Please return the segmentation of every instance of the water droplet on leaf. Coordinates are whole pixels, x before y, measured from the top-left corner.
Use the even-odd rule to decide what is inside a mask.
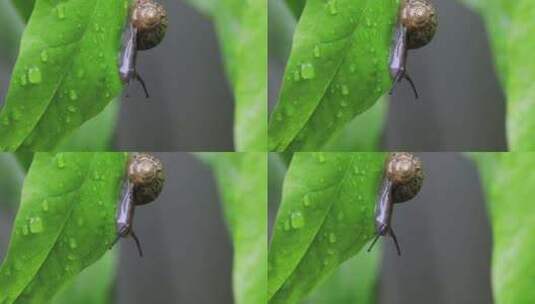
[[[77,94],[75,90],[70,90],[69,93],[69,98],[74,101],[75,100],[79,99],[78,98]]]
[[[38,84],[42,82],[42,75],[40,69],[37,67],[32,67],[28,69],[28,79],[31,84]]]
[[[330,14],[332,15],[336,15],[338,13],[336,0],[329,0],[327,3],[327,8]]]
[[[40,57],[42,62],[45,63],[48,61],[48,54],[47,50],[43,50],[41,53]]]
[[[40,233],[44,230],[42,220],[40,217],[34,217],[30,218],[29,226],[30,230],[31,233],[36,234]]]
[[[315,73],[314,66],[310,63],[305,63],[301,65],[301,75],[303,79],[312,79],[315,77]]]
[[[335,243],[337,239],[335,234],[334,233],[330,233],[329,236],[329,242],[331,243]]]
[[[305,223],[304,217],[303,216],[301,212],[296,212],[291,214],[291,224],[292,228],[297,229],[299,229],[303,227]]]

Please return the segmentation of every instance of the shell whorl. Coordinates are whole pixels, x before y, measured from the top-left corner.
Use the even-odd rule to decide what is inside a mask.
[[[163,6],[151,0],[137,0],[132,13],[132,24],[138,30],[137,39],[137,50],[145,50],[153,48],[163,40],[168,26],[167,12]]]
[[[148,153],[135,153],[130,157],[128,165],[128,177],[134,186],[134,199],[137,205],[143,205],[151,202],[157,198],[162,190],[165,179],[163,169],[163,165],[159,159]]]
[[[428,0],[405,0],[402,6],[400,17],[401,23],[407,30],[407,47],[410,49],[416,49],[424,46],[432,40],[435,34],[438,24],[436,10],[432,3]]]
[[[424,176],[421,161],[411,153],[403,152],[394,152],[396,153],[391,153],[387,160],[385,171],[385,176],[393,182],[392,198],[395,203],[405,202],[415,197],[422,187]]]

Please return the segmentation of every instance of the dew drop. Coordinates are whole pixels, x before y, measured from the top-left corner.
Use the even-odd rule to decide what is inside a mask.
[[[301,65],[301,75],[303,79],[312,79],[315,77],[315,73],[314,66],[310,63],[305,63]]]
[[[72,113],[76,112],[76,107],[73,105],[69,105],[67,108],[68,111]]]
[[[290,229],[290,221],[288,220],[284,222],[283,229],[285,231],[289,231]]]
[[[341,91],[342,95],[347,96],[349,94],[349,90],[347,86],[348,85],[342,85],[341,87]]]
[[[337,239],[336,240],[336,235],[334,233],[330,233],[329,236],[329,242],[331,243],[335,243]]]
[[[295,71],[293,77],[294,81],[299,81],[301,78],[301,76],[299,71]]]
[[[43,211],[47,212],[49,209],[49,202],[46,200],[45,199],[42,203],[42,207]]]
[[[29,228],[31,233],[36,234],[41,233],[44,229],[42,221],[43,220],[39,217],[32,217],[31,219],[30,217]]]
[[[43,50],[40,55],[41,60],[44,64],[45,63],[47,62],[49,57],[48,54],[47,50]]]
[[[69,98],[74,101],[75,100],[79,99],[78,98],[78,96],[75,90],[70,90],[69,93]]]
[[[308,194],[304,196],[303,200],[303,204],[306,208],[307,207],[311,206],[311,199],[309,195]]]
[[[64,159],[63,154],[59,154],[57,158],[57,166],[58,168],[63,169],[65,167],[65,163]]]
[[[69,241],[69,246],[72,250],[73,249],[77,248],[77,243],[75,239],[74,238],[70,238]]]
[[[320,49],[318,45],[316,45],[313,50],[314,56],[316,58],[320,58],[321,56]]]
[[[326,159],[325,160],[325,155],[323,153],[319,153],[319,154],[318,158],[320,163],[325,163]]]
[[[22,74],[20,77],[20,82],[21,86],[26,86],[27,84],[27,76],[26,74]]]
[[[27,234],[28,236],[29,230],[26,224],[25,223],[22,227],[22,234],[26,236]]]
[[[65,7],[62,5],[58,5],[57,10],[57,12],[58,18],[63,20],[65,17]]]
[[[32,84],[38,84],[42,82],[42,75],[40,69],[37,67],[32,67],[28,69],[28,81]]]
[[[299,229],[303,227],[305,223],[304,217],[303,216],[301,212],[296,212],[291,214],[291,224],[292,228],[297,229]]]
[[[327,7],[330,14],[332,15],[336,15],[338,12],[337,7],[336,0],[329,0],[327,3]]]

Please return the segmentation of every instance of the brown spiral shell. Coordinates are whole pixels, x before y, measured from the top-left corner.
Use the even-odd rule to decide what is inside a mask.
[[[397,152],[395,153],[391,153],[386,163],[385,174],[393,183],[392,198],[395,203],[405,202],[415,197],[422,187],[424,176],[421,161],[416,156],[411,153],[403,152]]]
[[[151,0],[136,0],[136,2],[132,14],[132,24],[138,30],[137,39],[137,50],[145,50],[150,49],[158,45],[164,38],[168,25],[167,12],[163,6]]]
[[[416,49],[424,46],[432,40],[436,31],[438,23],[436,10],[432,3],[428,0],[403,0],[402,7],[400,14],[401,23],[407,30],[407,45],[408,49]]]
[[[165,179],[163,170],[163,166],[160,160],[149,153],[135,153],[130,157],[127,170],[128,177],[134,186],[134,200],[136,205],[143,205],[151,202],[157,198],[162,190]]]

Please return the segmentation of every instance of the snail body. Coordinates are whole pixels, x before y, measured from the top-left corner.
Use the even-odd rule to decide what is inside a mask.
[[[126,40],[120,57],[119,70],[120,77],[124,84],[128,84],[133,79],[138,80],[141,84],[148,99],[149,94],[144,81],[136,70],[137,51],[151,49],[160,43],[164,38],[168,25],[167,13],[163,6],[151,0],[135,0],[132,8],[130,20],[126,34]]]
[[[122,237],[132,236],[136,243],[140,256],[143,256],[140,242],[133,229],[133,222],[135,207],[141,205],[147,204],[155,200],[159,195],[163,187],[164,179],[163,167],[161,161],[149,153],[136,153],[129,158],[127,166],[127,171],[116,219],[116,224],[118,235],[112,246]]]
[[[436,32],[438,25],[438,20],[436,10],[430,0],[402,0],[395,35],[394,41],[391,53],[390,64],[390,73],[393,78],[393,85],[389,95],[391,95],[396,84],[405,79],[409,82],[414,92],[416,99],[418,98],[418,93],[412,80],[406,71],[407,55],[408,50],[420,48],[428,44],[433,38]]]
[[[403,152],[401,153],[391,153],[386,161],[383,181],[379,191],[379,195],[375,213],[375,222],[377,235],[367,251],[370,251],[380,236],[390,235],[394,241],[398,254],[401,255],[400,247],[391,225],[394,204],[405,202],[415,197],[422,187],[424,177],[421,162],[417,157],[410,153]]]

